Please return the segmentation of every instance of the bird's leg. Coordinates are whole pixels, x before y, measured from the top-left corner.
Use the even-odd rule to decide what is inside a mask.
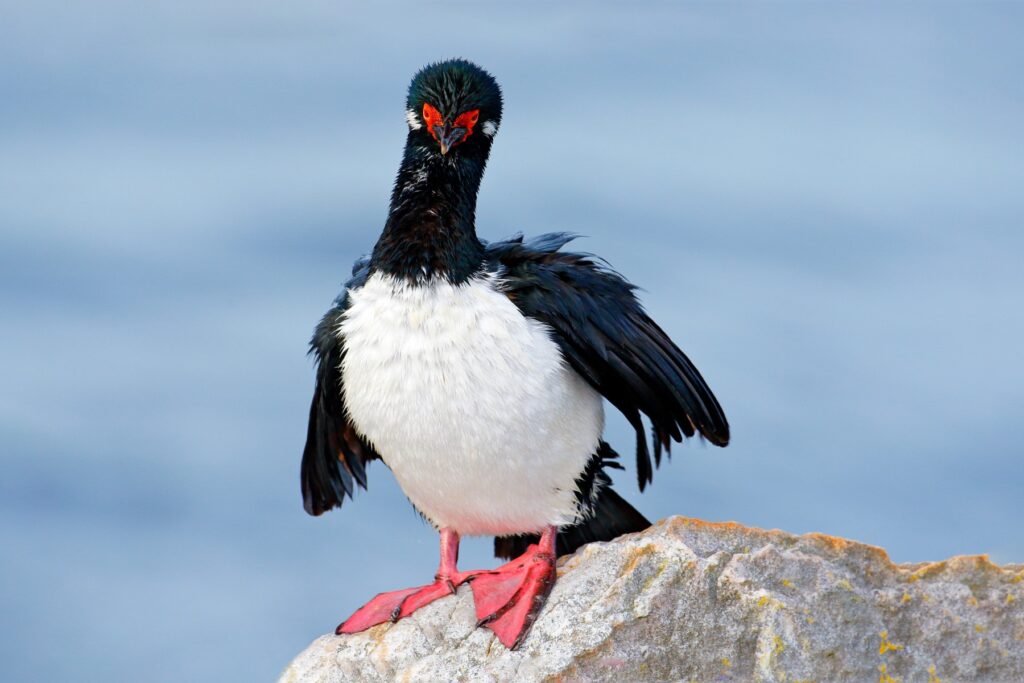
[[[477,572],[460,572],[457,568],[459,541],[458,533],[448,528],[441,528],[440,533],[440,564],[433,584],[379,594],[358,610],[336,629],[337,634],[355,633],[388,621],[394,622],[411,614],[420,608],[438,599],[455,593],[457,586],[476,576]]]
[[[556,557],[555,542],[557,530],[552,525],[543,532],[537,544],[531,544],[521,556],[493,571],[477,574],[470,583],[473,593],[478,623],[492,630],[507,648],[514,649],[520,645],[543,606],[556,579],[555,562]]]

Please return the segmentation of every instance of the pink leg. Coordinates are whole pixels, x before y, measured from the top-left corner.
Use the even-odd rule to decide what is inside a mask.
[[[472,578],[471,585],[479,624],[491,629],[508,649],[515,649],[521,644],[544,604],[556,578],[555,565],[555,539],[557,530],[554,526],[546,528],[537,544],[530,545],[523,555],[492,572],[481,573]]]
[[[358,610],[336,629],[337,634],[355,633],[388,621],[394,622],[411,614],[420,608],[438,599],[455,593],[457,587],[477,574],[475,572],[458,572],[457,565],[459,542],[459,535],[451,529],[443,528],[440,532],[440,563],[434,584],[379,594]]]

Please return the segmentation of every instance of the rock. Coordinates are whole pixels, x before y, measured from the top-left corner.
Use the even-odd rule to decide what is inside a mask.
[[[625,536],[608,543],[589,545],[559,563],[559,577],[545,608],[520,650],[508,652],[487,629],[476,628],[472,600],[468,586],[393,625],[385,624],[352,636],[325,635],[312,643],[283,673],[281,682],[418,681],[816,681],[900,682],[1024,681],[1024,565],[995,566],[984,556],[964,556],[934,563],[894,565],[882,549],[820,534],[797,535],[673,516],[642,533]]]

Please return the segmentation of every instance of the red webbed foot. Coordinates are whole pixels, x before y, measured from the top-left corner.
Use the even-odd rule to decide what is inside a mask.
[[[438,599],[454,594],[458,586],[474,577],[476,572],[459,572],[456,567],[459,541],[458,534],[449,529],[441,529],[441,563],[433,584],[379,594],[336,628],[336,635],[355,633],[386,622],[395,622]]]
[[[338,635],[358,632],[388,621],[394,622],[411,614],[420,608],[440,598],[453,594],[457,586],[451,579],[440,579],[429,585],[379,594],[358,610],[335,630]]]
[[[543,535],[538,545],[531,545],[522,556],[491,572],[480,573],[474,577],[470,585],[473,592],[478,624],[491,629],[506,648],[516,649],[523,641],[533,623],[539,614],[555,581],[556,575],[555,564],[554,533],[553,529]]]

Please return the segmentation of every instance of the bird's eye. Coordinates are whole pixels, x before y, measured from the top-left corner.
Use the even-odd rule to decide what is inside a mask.
[[[473,128],[479,119],[479,109],[464,112],[458,116],[454,122],[455,127],[461,127],[466,129],[466,136],[472,133]]]
[[[424,103],[422,113],[423,119],[430,133],[436,137],[433,127],[442,125],[442,117],[440,113],[435,107],[428,103]]]

